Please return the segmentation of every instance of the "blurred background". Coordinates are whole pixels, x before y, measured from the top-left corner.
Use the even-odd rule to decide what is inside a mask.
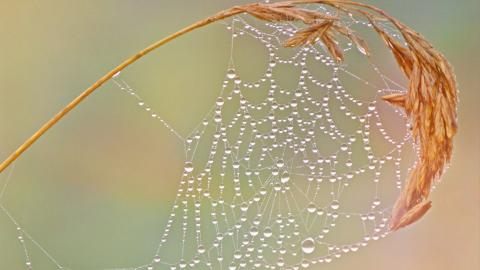
[[[63,265],[76,269],[100,269],[140,265],[151,259],[173,199],[184,160],[182,146],[174,136],[136,107],[133,100],[118,90],[112,83],[108,83],[50,131],[17,161],[2,203],[24,228]],[[128,57],[156,40],[217,11],[246,1],[126,0],[79,1],[42,0],[0,0],[0,160],[4,158],[66,104],[102,75]],[[433,269],[438,270],[461,269],[479,269],[480,141],[479,115],[480,85],[479,53],[480,39],[478,31],[480,4],[477,0],[450,1],[444,0],[413,1],[371,0],[365,2],[382,8],[423,34],[449,59],[455,68],[460,87],[459,130],[452,164],[432,198],[434,207],[420,222],[330,264],[328,269]],[[185,134],[197,123],[216,98],[228,62],[229,34],[221,24],[214,24],[167,45],[128,69],[126,78],[155,109],[181,133]],[[25,255],[17,239],[16,227],[0,211],[0,269],[25,269]],[[39,249],[28,243],[29,253],[36,265],[33,269],[54,269]],[[11,169],[0,175],[0,184],[4,183]]]

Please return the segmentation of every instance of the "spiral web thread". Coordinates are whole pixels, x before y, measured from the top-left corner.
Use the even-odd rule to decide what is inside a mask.
[[[257,26],[238,15],[229,23],[225,23],[232,36],[231,60],[217,100],[202,122],[187,136],[182,136],[144,101],[119,73],[114,76],[114,83],[122,90],[133,97],[140,108],[156,119],[175,136],[184,143],[186,158],[184,169],[173,206],[154,257],[144,265],[124,269],[299,269],[328,263],[388,235],[388,224],[393,198],[381,200],[383,185],[398,194],[406,175],[415,164],[415,159],[402,169],[402,152],[410,150],[414,153],[418,150],[411,137],[408,120],[402,111],[390,106],[386,108],[396,116],[387,120],[402,124],[405,132],[399,136],[392,135],[384,127],[378,97],[395,92],[406,92],[403,87],[386,76],[365,56],[349,43],[341,44],[346,55],[358,53],[384,84],[379,86],[348,70],[345,63],[337,64],[320,44],[288,50],[294,53],[287,57],[280,56],[282,42],[298,29],[294,24],[268,23]],[[263,45],[268,50],[270,60],[263,75],[255,82],[244,82],[234,63],[235,44],[237,39],[249,38]],[[18,238],[23,247],[27,269],[34,269],[25,241],[29,241],[54,263],[58,269],[66,269],[24,229],[1,203],[1,199],[10,179],[9,175],[4,182],[0,193],[0,209],[17,228]],[[300,69],[297,88],[285,89],[276,82],[275,70],[281,66],[292,66]],[[340,81],[345,75],[374,90],[376,95],[367,100],[356,99]],[[373,150],[372,139],[382,138],[388,146],[380,155]],[[328,81],[317,79],[311,70],[318,66],[330,72]],[[368,23],[347,16],[348,24],[370,29]],[[352,123],[346,128],[339,127],[337,113]],[[360,200],[352,189],[362,187],[369,188],[358,192],[368,194],[368,198]],[[384,170],[391,171],[393,177],[381,178]],[[386,30],[399,37],[393,29],[385,25]],[[268,93],[265,95],[252,95],[255,91]]]

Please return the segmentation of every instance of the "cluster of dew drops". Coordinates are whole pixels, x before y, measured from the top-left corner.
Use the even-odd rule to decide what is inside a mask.
[[[280,229],[291,225],[295,229],[292,236],[281,232],[276,236],[271,226],[259,227],[265,209],[259,209],[255,218],[250,221],[246,214],[253,205],[269,206],[263,204],[270,192],[286,194],[292,192],[290,184],[292,177],[292,160],[309,150],[319,157],[315,162],[306,157],[296,169],[303,169],[308,176],[308,181],[320,183],[326,180],[329,184],[342,183],[345,187],[356,176],[368,170],[376,170],[374,182],[378,183],[382,165],[393,160],[396,167],[397,183],[400,189],[400,157],[394,157],[393,153],[399,153],[407,140],[397,141],[390,137],[382,126],[375,101],[367,103],[367,112],[363,115],[358,115],[349,110],[344,100],[358,107],[365,106],[364,102],[356,99],[342,86],[337,75],[340,68],[331,57],[325,55],[313,47],[304,47],[289,59],[283,59],[275,53],[274,36],[259,30],[240,19],[236,22],[243,22],[243,29],[228,27],[233,33],[234,38],[247,34],[265,44],[270,58],[265,74],[256,82],[243,82],[235,68],[230,66],[226,73],[223,90],[233,83],[233,91],[217,98],[213,110],[185,141],[187,156],[179,191],[152,264],[139,268],[156,269],[154,265],[165,265],[173,269],[194,268],[203,263],[210,269],[215,269],[215,261],[208,255],[216,249],[218,254],[216,260],[221,266],[226,259],[222,253],[222,241],[229,237],[234,239],[237,234],[244,237],[228,265],[228,270],[245,269],[294,269],[305,268],[318,263],[330,262],[346,253],[357,251],[371,240],[376,240],[387,236],[388,213],[378,210],[366,214],[338,212],[341,204],[336,193],[332,192],[334,198],[327,207],[319,207],[312,200],[303,210],[310,214],[327,215],[332,222],[323,229],[321,234],[315,237],[309,236],[307,232],[300,232],[299,217],[301,213],[289,212],[287,218],[280,214],[270,222],[279,224]],[[189,200],[194,201],[195,230],[197,246],[195,257],[188,261],[183,255],[178,263],[172,263],[162,258],[162,248],[168,248],[168,239],[179,210],[181,214],[182,247],[187,244],[186,236],[189,229]],[[357,216],[364,222],[377,222],[372,233],[366,233],[362,240],[356,243],[341,246],[321,241],[335,226],[335,220],[340,216],[350,217]],[[348,159],[344,164],[351,170],[341,176],[332,170],[330,175],[315,177],[314,170],[321,170],[322,163],[334,167],[339,153],[352,154],[351,146],[357,139],[360,135],[370,163],[354,170],[352,160]],[[297,91],[282,90],[273,77],[273,69],[279,64],[293,65],[301,68]],[[348,117],[359,122],[361,126],[356,135],[346,135],[337,127],[329,110],[329,100],[332,95],[341,102],[340,109]],[[210,248],[203,243],[200,211],[201,205],[199,196],[210,200],[213,208],[219,211],[211,213],[211,224],[218,229]],[[377,118],[376,125],[386,140],[396,147],[384,157],[375,157],[369,144],[370,118]],[[312,141],[316,131],[312,129],[318,121],[322,123],[317,128],[335,140],[342,141],[338,152],[323,158]],[[199,166],[194,164],[195,150],[212,122],[216,127],[211,143],[211,149],[204,168],[196,175]],[[255,175],[258,179],[261,171],[267,169],[271,175],[250,199],[245,199],[240,186],[240,169],[245,169],[249,188],[255,189]],[[333,75],[330,81],[322,82],[309,72],[306,63],[307,55],[314,55],[315,60],[331,68]],[[217,199],[210,193],[214,158],[221,143],[225,146],[219,175],[223,182],[217,187],[220,191]],[[242,93],[250,89],[255,89],[266,83],[271,84],[267,99],[257,103],[246,99]],[[234,198],[240,202],[226,202],[222,195],[226,185],[223,181],[227,172],[230,158],[233,171]],[[238,95],[239,110],[227,123],[222,114],[222,108],[235,99]],[[307,80],[329,93],[320,100],[316,100],[308,93]],[[280,24],[266,24],[278,34],[291,36],[295,30]],[[272,151],[283,147],[291,149],[294,156],[270,157]],[[248,111],[261,110],[268,107],[271,113],[263,119],[255,119]],[[244,156],[239,157],[239,150],[245,141],[243,137],[249,131],[253,132]],[[263,142],[259,159],[252,166],[249,162],[256,149],[257,140]],[[236,142],[228,142],[227,132],[238,124],[240,127]],[[228,208],[241,210],[242,215],[229,223],[226,212]],[[275,263],[269,263],[262,254],[266,248],[279,255]],[[327,246],[328,253],[317,258],[306,257],[310,254],[314,254],[319,245]],[[291,102],[284,104],[277,103],[274,96],[278,93],[293,97]],[[302,257],[296,264],[282,258],[285,254]],[[271,131],[263,134],[256,128],[266,124],[271,125]],[[221,232],[218,228],[223,218],[226,224],[236,224]],[[376,210],[381,204],[381,200],[376,196],[372,202],[372,210]],[[277,117],[276,112],[288,110],[292,113],[283,119]],[[276,237],[279,247],[271,247],[265,240]],[[285,247],[287,239],[300,239],[299,244],[293,243],[289,249]],[[298,112],[301,106],[311,119],[302,119]],[[169,128],[168,124],[148,107],[153,118],[158,118]],[[268,160],[275,161],[273,166],[264,165]],[[260,241],[260,247],[254,246],[256,236]],[[283,142],[276,135],[287,134]],[[346,51],[351,50],[352,44],[348,44]],[[247,232],[242,230],[250,222]],[[299,135],[295,134],[295,129],[300,129]],[[206,178],[208,188],[203,187]],[[294,251],[298,247],[301,253]],[[141,106],[146,105],[140,100]]]
[[[338,192],[331,191],[332,199],[328,206],[320,207],[313,200],[297,213],[292,209],[286,214],[270,215],[267,226],[260,228],[266,210],[274,210],[269,195],[278,199],[282,196],[288,202],[288,194],[293,194],[292,183],[295,176],[303,173],[311,185],[319,189],[320,183],[339,184],[347,188],[352,179],[368,170],[375,170],[375,183],[379,183],[380,169],[385,162],[393,161],[396,168],[397,188],[401,188],[400,156],[394,157],[408,141],[408,136],[399,142],[390,137],[383,127],[374,101],[367,104],[367,112],[363,115],[358,115],[348,109],[346,102],[362,108],[365,104],[351,95],[341,84],[338,75],[342,68],[331,57],[312,46],[301,48],[291,58],[283,59],[274,52],[279,49],[275,43],[279,35],[290,37],[297,29],[281,24],[266,24],[273,32],[264,32],[249,24],[240,17],[235,19],[237,28],[227,27],[235,38],[247,35],[263,43],[268,50],[270,59],[265,73],[257,82],[243,82],[234,66],[228,68],[221,95],[217,98],[213,109],[190,135],[184,138],[133,90],[117,73],[113,78],[117,86],[135,98],[139,106],[185,143],[187,159],[177,195],[152,263],[130,269],[140,270],[197,268],[201,263],[209,269],[221,269],[227,259],[222,252],[222,242],[229,237],[237,246],[232,259],[227,265],[229,270],[246,269],[277,269],[294,270],[320,263],[328,263],[344,254],[356,251],[372,240],[377,240],[387,236],[388,213],[378,209],[382,203],[378,197],[373,198],[370,213],[354,213],[340,212],[341,205]],[[365,236],[357,243],[342,245],[324,242],[324,237],[335,228],[335,220],[339,217],[359,217],[363,223],[374,222],[373,232],[365,232]],[[359,135],[370,163],[356,168],[350,158],[344,164],[351,170],[341,175],[333,169],[323,175],[323,166],[334,168],[337,163],[337,155],[342,154],[352,155],[351,145],[358,140]],[[277,84],[272,70],[280,64],[293,65],[301,70],[297,90],[284,90]],[[339,109],[348,117],[362,125],[354,135],[344,134],[336,125],[329,108],[332,96],[341,102]],[[376,127],[388,142],[394,146],[393,150],[383,157],[377,157],[373,154],[369,140],[371,118],[376,118]],[[212,207],[211,222],[217,232],[209,247],[202,235],[201,210],[202,205],[200,197],[208,199]],[[170,262],[162,256],[171,241],[169,237],[178,218],[183,239],[172,239],[181,243],[182,249],[181,259],[177,262]],[[196,148],[204,138],[207,128],[212,124],[217,128],[211,141],[209,156],[203,169],[194,162]],[[325,134],[334,140],[341,141],[338,152],[326,157],[322,156],[319,150],[313,142],[317,131]],[[329,217],[330,221],[325,224],[319,235],[313,236],[301,226],[302,216],[304,214]],[[306,59],[310,54],[318,62],[330,68],[333,74],[330,80],[325,82],[319,80],[307,69]],[[244,98],[243,91],[260,88],[263,84],[269,84],[268,98],[258,103]],[[223,180],[218,187],[211,186],[214,158],[218,151],[218,145],[224,145],[219,177]],[[194,228],[197,246],[195,254],[190,260],[182,252],[187,244],[188,230]],[[222,194],[229,183],[223,182],[230,167],[233,171],[234,200],[228,203]],[[238,96],[239,110],[230,120],[223,119],[222,108],[235,100]],[[25,242],[23,229],[17,227],[18,239],[24,247],[27,269],[33,269]],[[255,192],[251,198],[246,198],[242,191],[240,173],[241,169],[247,178],[248,186]],[[306,81],[328,93],[318,101],[310,95]],[[226,133],[237,125],[241,126],[236,141],[228,141]],[[271,111],[265,118],[255,119],[249,112],[267,108]],[[293,154],[276,157],[271,156],[274,149],[289,148]],[[239,153],[248,132],[252,134],[245,154],[240,157]],[[280,105],[274,97],[279,94],[292,97],[290,102]],[[259,157],[252,166],[250,161],[256,150],[258,142],[262,144]],[[327,248],[327,253],[316,257],[308,257],[316,252],[321,245]],[[275,262],[269,262],[263,254],[268,250],[276,254]],[[240,209],[240,215],[228,220],[228,209],[232,211]],[[257,127],[270,124],[271,128],[268,133],[260,133]],[[271,175],[266,179],[261,179],[260,174],[267,169]],[[317,157],[314,161],[303,154],[311,151]],[[291,111],[287,117],[278,117],[277,112]],[[257,211],[253,219],[246,214],[256,207]],[[299,258],[297,262],[283,258],[287,255]],[[210,190],[216,188],[220,191],[215,199]],[[267,239],[275,239],[276,246],[267,243]],[[190,215],[194,216],[194,227],[190,226]],[[294,228],[292,233],[282,232],[288,227]],[[229,93],[223,93],[232,84],[234,89]],[[302,164],[292,164],[299,156]],[[347,45],[345,53],[352,49],[352,44]],[[193,213],[188,207],[193,200]],[[221,223],[229,226],[221,231]],[[280,232],[274,231],[274,226],[278,226]],[[307,117],[300,115],[301,108]],[[211,257],[213,253],[217,254],[215,260]],[[279,135],[287,135],[282,140]]]
[[[342,86],[337,75],[345,67],[338,66],[331,57],[310,46],[299,49],[294,56],[284,59],[276,55],[278,36],[291,37],[297,29],[288,25],[267,23],[272,32],[264,32],[239,17],[233,20],[238,24],[235,29],[231,26],[227,27],[232,33],[233,38],[247,35],[263,43],[268,50],[270,59],[265,73],[257,82],[243,82],[233,65],[228,68],[222,90],[233,84],[233,90],[228,94],[219,96],[216,100],[213,110],[189,136],[184,138],[150,106],[116,73],[113,78],[119,88],[135,98],[139,106],[185,143],[186,153],[190,155],[185,164],[180,186],[153,260],[145,265],[128,269],[141,270],[198,268],[201,263],[209,269],[224,269],[223,264],[226,259],[222,252],[222,241],[229,237],[238,245],[228,265],[228,270],[247,269],[277,269],[294,270],[321,263],[329,263],[334,259],[365,246],[372,240],[377,240],[387,236],[388,213],[377,209],[383,204],[378,196],[372,199],[371,213],[354,213],[340,212],[341,205],[338,194],[332,191],[332,201],[325,207],[319,207],[313,200],[305,206],[301,214],[290,210],[286,216],[280,213],[273,217],[263,229],[259,227],[265,211],[269,206],[270,196],[273,192],[275,199],[292,192],[291,183],[298,172],[293,172],[292,160],[309,150],[318,157],[315,161],[305,157],[300,165],[296,165],[295,170],[303,170],[309,182],[318,188],[322,182],[333,184],[340,183],[347,188],[352,179],[368,170],[375,170],[374,182],[379,183],[380,169],[386,162],[394,161],[397,189],[402,187],[400,152],[409,141],[408,134],[400,142],[393,139],[383,127],[375,100],[367,104],[367,112],[363,115],[358,115],[348,109],[346,102],[362,108],[365,104],[348,93],[347,89]],[[335,228],[335,221],[339,216],[360,218],[362,223],[371,222],[375,225],[372,232],[365,232],[363,239],[356,243],[341,245],[324,242],[323,238]],[[182,239],[172,239],[182,244],[182,254],[186,244],[190,218],[189,201],[194,201],[193,216],[197,247],[194,257],[188,260],[183,253],[179,262],[170,262],[161,256],[168,247],[170,234],[179,215]],[[344,163],[350,170],[341,176],[333,170],[326,175],[316,175],[326,163],[333,168],[338,163],[336,154],[345,153],[352,156],[351,145],[361,136],[364,149],[368,154],[369,164],[355,168],[351,158]],[[274,80],[273,69],[279,64],[292,65],[301,69],[298,87],[295,91],[281,89]],[[362,124],[355,135],[344,134],[336,125],[329,110],[329,102],[333,95],[341,104],[339,108],[347,117]],[[217,130],[213,136],[211,149],[205,167],[195,176],[199,166],[194,165],[195,150],[212,122]],[[209,248],[202,236],[201,207],[200,196],[209,199],[214,212],[210,213],[211,221],[217,232]],[[371,118],[375,120],[376,128],[393,147],[392,151],[383,157],[376,157],[372,151],[369,140]],[[13,218],[2,205],[2,209],[16,226],[17,237],[23,248],[28,270],[34,268],[27,248],[26,239],[32,240],[56,264],[58,269],[67,269],[58,264]],[[313,236],[306,231],[300,232],[303,212],[312,215],[330,217],[330,223],[325,224],[319,235]],[[335,140],[341,141],[338,152],[324,158],[312,142],[316,132],[320,132]],[[217,148],[222,142],[225,146],[222,158],[220,177],[222,182],[218,187],[220,192],[216,199],[210,192],[211,173]],[[307,68],[306,59],[311,54],[314,59],[332,70],[331,80],[324,82],[315,78]],[[271,84],[267,100],[256,103],[245,98],[241,92],[258,88],[267,83]],[[223,181],[228,172],[228,159],[232,159],[234,194],[235,201],[228,203],[222,195],[227,184]],[[240,109],[227,124],[222,115],[222,108],[234,100],[235,95],[239,97]],[[249,188],[256,191],[251,198],[245,198],[240,183],[240,172],[242,168],[247,179]],[[307,82],[329,93],[320,100],[315,100],[309,93]],[[271,158],[271,151],[283,147],[291,148],[293,156]],[[238,155],[248,129],[254,134],[242,159]],[[248,112],[265,108],[270,108],[270,114],[262,119],[254,119]],[[237,141],[229,142],[226,135],[227,131],[239,124],[240,128]],[[262,141],[261,154],[253,166],[249,162],[255,151],[257,141]],[[293,96],[291,102],[284,104],[276,103],[275,94]],[[241,214],[233,220],[227,220],[227,209],[239,209]],[[267,249],[278,255],[273,263],[267,261],[263,254]],[[271,124],[271,131],[265,135],[257,131],[257,126]],[[321,245],[327,248],[327,253],[317,257],[308,257],[316,252]],[[266,169],[272,175],[262,182],[259,173]],[[254,219],[246,215],[255,205],[258,209]],[[301,259],[297,262],[286,260],[283,256],[288,254]],[[292,112],[285,118],[278,118],[276,112],[288,111]],[[311,119],[302,119],[299,114],[301,106]],[[278,142],[277,134],[288,134],[283,142]],[[294,228],[292,235],[281,231],[289,226]],[[221,222],[230,225],[223,231],[219,230]],[[275,239],[276,247],[267,243],[267,239]],[[352,44],[346,44],[345,52],[352,50]],[[353,22],[369,27],[368,23],[360,21]],[[280,228],[279,234],[272,228],[276,225]],[[216,261],[210,256],[212,252],[217,254]],[[269,161],[274,161],[274,165],[264,165]],[[260,183],[259,189],[255,184],[256,178]],[[255,247],[255,238],[261,242]],[[286,248],[288,240],[294,242]],[[294,134],[296,129],[300,130],[299,135]],[[391,34],[398,38],[398,33]],[[319,129],[314,131],[312,125]]]

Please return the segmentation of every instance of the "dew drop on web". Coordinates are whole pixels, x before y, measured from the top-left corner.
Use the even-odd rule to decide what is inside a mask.
[[[315,250],[315,242],[313,238],[309,237],[310,238],[307,238],[301,242],[301,246],[302,252],[306,254],[310,254],[314,252]]]
[[[184,169],[186,173],[191,173],[194,169],[193,163],[189,161],[188,160],[185,164]]]
[[[228,75],[226,75],[228,79],[232,79],[236,78],[236,73],[235,69],[228,69],[227,74]]]

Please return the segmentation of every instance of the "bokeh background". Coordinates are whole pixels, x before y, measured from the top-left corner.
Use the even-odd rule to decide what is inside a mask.
[[[172,201],[183,162],[182,146],[175,138],[134,106],[133,101],[109,83],[62,121],[17,161],[2,203],[30,234],[62,264],[75,269],[99,269],[142,264],[150,261]],[[4,158],[34,132],[37,128],[99,77],[124,59],[156,40],[216,11],[245,1],[126,0],[76,1],[44,0],[0,0],[0,160]],[[459,130],[452,164],[432,198],[435,205],[427,216],[418,223],[330,264],[328,269],[410,269],[461,270],[479,269],[480,141],[479,115],[480,85],[479,53],[480,39],[478,30],[480,1],[414,0],[369,0],[425,35],[454,64],[460,87]],[[191,34],[162,48],[128,70],[128,77],[145,99],[166,119],[175,124],[175,128],[184,134],[195,124],[214,101],[228,61],[228,33],[221,24]],[[16,238],[15,226],[0,211],[0,269],[25,269],[24,253]],[[54,269],[36,247],[28,246],[36,269]],[[0,185],[6,180],[8,171],[0,176]]]

